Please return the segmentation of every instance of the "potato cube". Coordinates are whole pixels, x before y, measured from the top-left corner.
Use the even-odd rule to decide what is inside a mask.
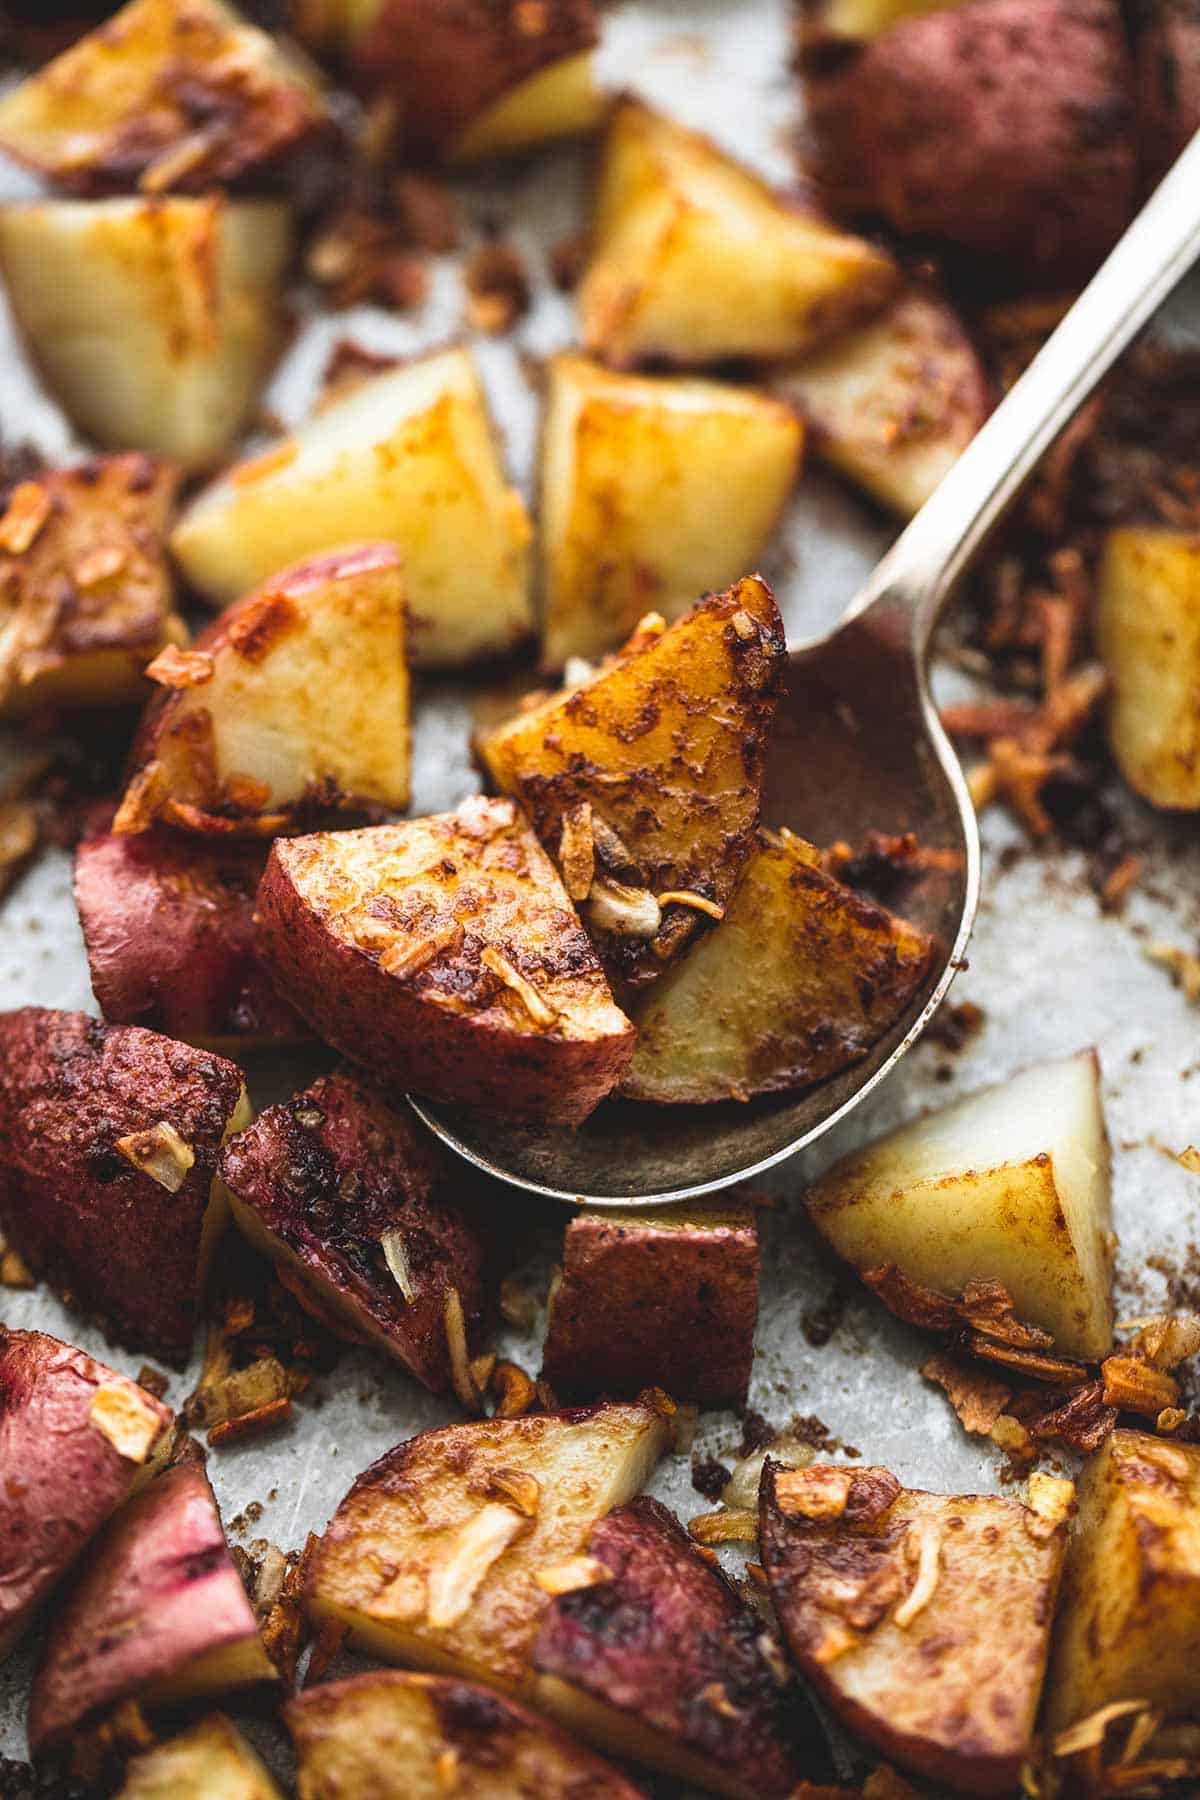
[[[676,1399],[711,1406],[738,1406],[745,1402],[751,1370],[758,1305],[759,1250],[756,1214],[752,1205],[717,1201],[661,1212],[584,1212],[571,1218],[565,1236],[562,1279],[554,1291],[541,1374],[562,1398],[630,1397],[655,1384]]]
[[[999,1282],[1011,1297],[1018,1320],[1052,1335],[1057,1352],[1090,1360],[1105,1356],[1111,1348],[1113,1323],[1110,1154],[1094,1050],[1026,1069],[1004,1083],[979,1091],[844,1158],[809,1191],[807,1202],[812,1223],[860,1273],[892,1266],[910,1280],[953,1300],[971,1282]]]
[[[316,413],[292,438],[216,481],[186,510],[171,545],[189,579],[213,604],[224,605],[268,579],[283,563],[356,541],[394,542],[404,563],[410,618],[410,657],[417,664],[457,664],[509,652],[533,627],[528,575],[531,528],[521,496],[505,482],[480,382],[470,352],[456,348],[420,358],[366,380]]]
[[[619,367],[660,358],[676,364],[703,365],[735,357],[777,358],[800,355],[842,327],[872,313],[888,299],[900,277],[886,253],[782,199],[710,141],[630,99],[615,109],[604,152],[591,258],[578,293],[584,348]]]
[[[1106,540],[1098,584],[1097,641],[1111,684],[1108,714],[1108,738],[1122,774],[1136,792],[1156,806],[1185,810],[1200,809],[1200,704],[1197,700],[1197,680],[1200,669],[1200,539],[1183,531],[1129,527],[1112,531]]]
[[[657,378],[615,374],[569,354],[553,361],[541,449],[542,587],[542,662],[558,669],[572,656],[595,659],[622,643],[649,608],[674,621],[705,591],[720,590],[754,566],[787,501],[799,469],[804,429],[786,406],[761,394],[729,384],[683,378]]]
[[[192,472],[219,462],[250,413],[278,348],[281,332],[280,291],[290,252],[290,223],[285,206],[212,197],[168,199],[56,200],[0,208],[0,267],[27,351],[80,433],[107,447],[138,450],[173,459]]]
[[[230,1721],[218,1714],[208,1717],[187,1730],[135,1758],[128,1766],[118,1800],[178,1800],[182,1794],[189,1800],[281,1800],[280,1792],[265,1766]]]

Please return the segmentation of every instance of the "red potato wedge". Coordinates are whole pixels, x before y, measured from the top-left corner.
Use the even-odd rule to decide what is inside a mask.
[[[68,1345],[37,1331],[7,1331],[0,1325],[0,1487],[0,1661],[6,1655],[96,1531],[168,1453],[174,1418],[169,1408],[127,1378]]]
[[[655,1384],[675,1399],[710,1406],[739,1406],[747,1399],[758,1309],[759,1241],[754,1206],[717,1201],[654,1213],[584,1212],[570,1219],[565,1236],[561,1279],[553,1291],[541,1373],[557,1394],[568,1399],[629,1398]]]
[[[536,1701],[567,1727],[631,1761],[736,1800],[782,1800],[802,1789],[802,1777],[819,1757],[820,1732],[809,1715],[810,1746],[802,1760],[800,1729],[806,1713],[776,1643],[721,1570],[707,1561],[672,1514],[655,1500],[641,1497],[609,1514],[594,1527],[588,1542],[589,1584],[557,1595],[542,1621],[532,1659],[538,1674]]]
[[[0,716],[24,715],[36,709],[118,705],[141,700],[147,691],[143,676],[147,664],[168,642],[186,642],[186,628],[174,609],[172,584],[166,558],[165,536],[178,485],[177,471],[141,455],[99,458],[79,467],[45,471],[34,481],[21,483],[7,494],[0,520]]]
[[[262,953],[279,987],[324,1039],[388,1086],[528,1120],[579,1123],[619,1081],[632,1054],[633,1030],[614,1003],[602,970],[549,859],[511,801],[465,801],[457,813],[360,831],[275,841],[258,897]]]
[[[143,831],[158,820],[200,833],[271,835],[315,807],[404,809],[409,797],[410,742],[404,584],[398,552],[390,544],[369,544],[332,552],[293,566],[230,608],[203,631],[189,652],[162,655],[147,671],[160,690],[147,709],[131,755],[129,784],[112,826],[118,835]]]
[[[426,1432],[388,1453],[360,1477],[343,1501],[309,1563],[305,1599],[315,1624],[346,1627],[351,1643],[372,1655],[528,1694],[534,1678],[528,1658],[550,1595],[538,1583],[539,1572],[581,1554],[596,1520],[640,1491],[672,1436],[667,1417],[654,1406],[639,1403],[471,1422]]]
[[[302,60],[285,55],[267,33],[255,29],[221,0],[130,0],[119,12],[10,93],[0,104],[0,148],[64,190],[89,195],[131,190],[208,192],[262,172],[328,123],[315,74]]]
[[[1009,1796],[1017,1789],[1022,1765],[1030,1753],[1064,1553],[1073,1485],[1044,1475],[1032,1478],[1030,1507],[994,1497],[949,1497],[905,1489],[887,1470],[820,1465],[790,1470],[768,1459],[761,1475],[760,1551],[779,1623],[800,1672],[835,1714],[887,1756],[918,1775],[971,1794]]]
[[[282,1800],[281,1792],[262,1762],[229,1720],[216,1713],[130,1762],[117,1800],[192,1800]]]
[[[409,1113],[390,1110],[351,1075],[339,1073],[319,1080],[287,1104],[270,1107],[227,1145],[217,1167],[242,1233],[313,1296],[320,1316],[387,1352],[435,1394],[453,1390],[456,1373],[448,1339],[446,1308],[451,1289],[458,1295],[468,1350],[473,1352],[488,1308],[489,1241],[465,1166],[450,1161],[437,1141]]]
[[[1138,138],[1144,185],[1154,185],[1180,155],[1200,125],[1200,14],[1193,0],[1152,0],[1143,10],[1143,25],[1136,39],[1136,97]]]
[[[585,679],[520,712],[510,721],[477,737],[475,749],[491,783],[524,805],[540,838],[553,856],[612,977],[634,988],[653,981],[726,906],[755,842],[768,744],[787,662],[783,625],[772,592],[759,577],[748,577],[722,594],[707,596],[671,627],[651,614],[620,652]]]
[[[242,1074],[232,1063],[136,1027],[108,1026],[86,1015],[32,1007],[0,1015],[0,1227],[27,1263],[79,1306],[97,1314],[114,1336],[181,1367],[190,1353],[200,1294],[225,1213],[212,1187],[217,1157],[224,1135],[249,1121]]]
[[[275,1672],[263,1646],[252,1609],[229,1551],[201,1454],[190,1444],[180,1459],[125,1506],[94,1545],[71,1596],[50,1627],[30,1698],[29,1738],[36,1759],[57,1748],[72,1731],[128,1698],[149,1706],[177,1704],[207,1695],[276,1680]]]
[[[258,960],[253,901],[268,854],[266,844],[216,841],[157,827],[135,836],[104,833],[84,840],[75,852],[74,889],[95,997],[107,1022],[141,1026],[219,1053],[303,1040],[310,1034],[297,1013],[278,995]]]
[[[444,1800],[448,1791],[460,1800],[640,1800],[640,1789],[543,1718],[485,1688],[441,1677],[393,1672],[377,1672],[307,1690],[285,1708],[285,1717],[296,1748],[298,1800],[331,1800],[334,1795],[371,1795],[373,1800]]]

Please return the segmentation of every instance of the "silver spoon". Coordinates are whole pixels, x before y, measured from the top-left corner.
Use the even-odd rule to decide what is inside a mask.
[[[574,1203],[645,1206],[685,1200],[758,1175],[819,1138],[866,1098],[924,1032],[962,963],[977,908],[981,853],[975,815],[959,762],[939,722],[928,688],[929,647],[935,625],[958,580],[1051,443],[1200,253],[1200,134],[1180,158],[1043,348],[882,561],[830,634],[794,647],[771,754],[764,820],[793,827],[815,842],[860,841],[870,829],[916,832],[921,843],[958,850],[961,868],[926,877],[905,900],[904,911],[944,946],[923,995],[863,1059],[816,1087],[741,1104],[666,1109],[621,1101],[607,1102],[578,1130],[530,1128],[413,1098],[412,1105],[447,1145],[490,1175],[520,1187]]]

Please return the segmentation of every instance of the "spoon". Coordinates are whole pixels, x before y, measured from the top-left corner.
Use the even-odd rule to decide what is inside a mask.
[[[939,721],[928,687],[929,648],[935,625],[956,584],[1041,457],[1200,252],[1200,137],[1198,133],[1039,353],[881,561],[831,633],[793,647],[771,749],[763,811],[764,823],[791,826],[813,842],[862,841],[868,831],[915,832],[921,844],[957,851],[958,867],[928,874],[905,898],[904,912],[941,946],[922,994],[865,1057],[817,1086],[740,1103],[675,1108],[609,1100],[577,1130],[530,1127],[412,1098],[416,1111],[447,1145],[494,1178],[557,1199],[610,1206],[655,1206],[709,1193],[760,1174],[821,1137],[870,1094],[925,1031],[963,962],[980,892],[980,848],[976,819],[961,767]]]

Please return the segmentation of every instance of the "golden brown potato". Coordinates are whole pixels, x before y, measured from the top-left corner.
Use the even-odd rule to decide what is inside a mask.
[[[1041,1476],[1031,1483],[1031,1507],[994,1497],[937,1495],[906,1489],[886,1470],[817,1465],[792,1471],[768,1460],[762,1477],[760,1550],[777,1616],[799,1670],[836,1715],[889,1757],[920,1776],[972,1794],[1008,1796],[1017,1791],[1021,1766],[1030,1752],[1065,1547],[1072,1484]]]
[[[25,345],[53,393],[83,435],[106,447],[138,450],[176,460],[188,470],[207,469],[224,455],[253,406],[280,342],[280,289],[290,253],[290,222],[285,206],[262,202],[232,202],[212,197],[171,199],[53,200],[0,208],[0,267]]]
[[[451,814],[367,830],[276,840],[258,896],[261,955],[279,987],[324,1039],[391,1087],[532,1121],[574,1124],[583,1120],[618,1082],[632,1055],[633,1030],[613,1001],[604,974],[548,857],[513,804],[476,797]]]
[[[1079,1486],[1079,1516],[1071,1544],[1048,1687],[1047,1722],[1057,1732],[1111,1702],[1135,1699],[1167,1712],[1193,1712],[1200,1701],[1200,1447],[1171,1442],[1137,1431],[1118,1429],[1086,1464]]]
[[[949,9],[956,4],[964,4],[967,0],[800,0],[800,34],[802,44],[823,42],[829,39],[848,40],[865,40],[880,36],[901,20],[926,12]]]
[[[897,1020],[923,986],[933,946],[925,933],[822,872],[817,851],[791,835],[761,834],[720,923],[632,1009],[639,1039],[622,1091],[630,1097],[665,1104],[703,1104],[803,1086],[825,1078],[859,1057]]]
[[[358,541],[390,541],[398,547],[404,564],[410,615],[410,656],[415,664],[456,664],[507,652],[529,633],[533,623],[529,589],[529,521],[520,495],[506,484],[476,368],[468,350],[452,349],[417,359],[369,379],[321,409],[291,438],[215,482],[187,509],[172,539],[172,548],[190,581],[214,604],[223,606],[266,580],[284,563]]]
[[[208,1717],[177,1736],[136,1757],[128,1766],[118,1800],[216,1800],[281,1800],[280,1791],[265,1767],[237,1729],[220,1714]]]
[[[147,709],[131,754],[129,784],[112,826],[117,836],[143,832],[160,822],[210,834],[273,835],[305,812],[327,807],[404,809],[409,797],[409,703],[404,582],[399,556],[390,544],[358,545],[295,565],[220,615],[185,653],[165,652],[146,671],[160,689]]]
[[[728,357],[795,357],[884,304],[898,283],[897,268],[885,253],[776,195],[752,173],[730,159],[711,141],[629,99],[615,109],[604,154],[591,258],[578,293],[584,348],[621,367],[652,359],[702,366]]]
[[[1000,1085],[975,1093],[846,1157],[808,1192],[811,1221],[859,1272],[894,1267],[910,1280],[953,1299],[971,1282],[998,1282],[1009,1292],[1019,1320],[1052,1335],[1057,1352],[1092,1360],[1111,1349],[1113,1324],[1110,1154],[1094,1051],[1033,1066]]]
[[[635,986],[655,980],[702,926],[721,916],[755,840],[767,746],[787,658],[783,627],[772,593],[759,577],[750,577],[720,595],[709,596],[671,627],[650,615],[621,652],[580,684],[568,687],[477,739],[477,752],[493,785],[521,801],[546,847],[557,859],[570,895],[581,903],[585,922],[612,975]]]
[[[0,715],[24,714],[41,707],[109,706],[137,700],[146,692],[142,671],[165,643],[186,641],[186,629],[175,611],[164,541],[177,487],[176,471],[136,455],[99,459],[75,468],[47,471],[9,491],[0,520]]]
[[[0,103],[0,147],[60,187],[76,193],[206,191],[261,171],[320,128],[327,118],[313,72],[298,59],[285,55],[269,35],[246,23],[224,0],[131,0],[119,12],[20,85]]]
[[[640,1790],[550,1723],[490,1690],[439,1676],[377,1672],[307,1690],[285,1708],[285,1717],[295,1743],[299,1800],[334,1800],[334,1796],[371,1796],[371,1800],[444,1800],[448,1792],[460,1800],[637,1800]]]
[[[612,373],[571,354],[553,359],[541,447],[542,661],[547,668],[560,668],[572,656],[595,659],[619,646],[651,607],[671,622],[688,609],[700,593],[723,588],[753,567],[787,500],[799,471],[804,429],[786,406],[750,389],[688,378],[654,378]]]
[[[1128,526],[1112,531],[1107,538],[1099,575],[1097,642],[1111,682],[1108,716],[1108,739],[1126,781],[1155,806],[1187,810],[1200,808],[1200,702],[1197,697],[1200,674],[1200,540],[1188,532]]]
[[[919,510],[981,425],[988,411],[988,389],[981,363],[956,313],[933,292],[911,287],[878,318],[776,377],[775,390],[798,406],[810,428],[813,447],[821,457],[903,518]]]
[[[346,1625],[351,1643],[386,1660],[477,1678],[509,1691],[527,1691],[533,1682],[529,1656],[549,1596],[537,1576],[582,1553],[595,1520],[637,1494],[668,1445],[668,1419],[651,1405],[635,1404],[471,1422],[426,1432],[390,1452],[360,1477],[341,1504],[309,1564],[306,1604],[315,1623]]]
[[[750,1203],[714,1201],[659,1212],[583,1212],[569,1220],[565,1237],[561,1281],[553,1288],[542,1375],[563,1398],[632,1397],[651,1385],[663,1388],[675,1399],[710,1406],[739,1406],[745,1402],[751,1371],[758,1306],[759,1248],[756,1212]]]

